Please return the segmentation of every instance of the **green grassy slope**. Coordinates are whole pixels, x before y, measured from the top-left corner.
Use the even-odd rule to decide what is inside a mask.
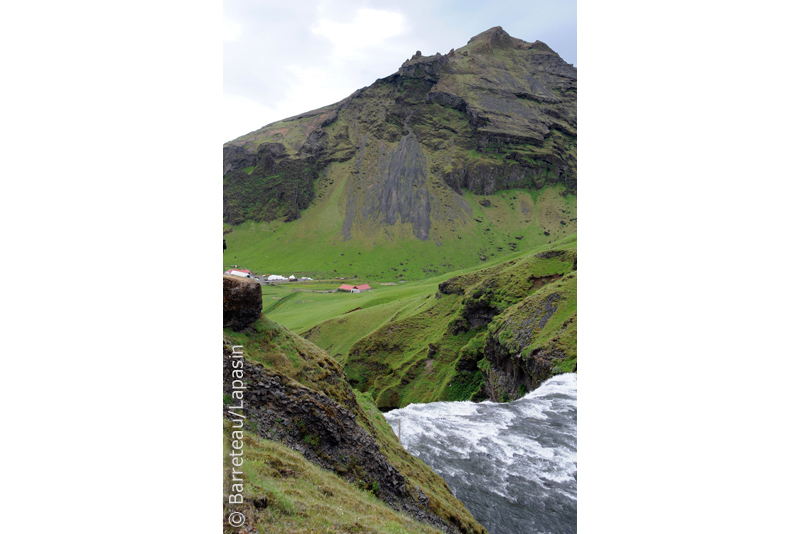
[[[534,351],[543,349],[558,353],[562,356],[556,360],[555,372],[575,372],[577,364],[577,274],[573,272],[568,274],[562,279],[550,284],[514,305],[510,307],[489,326],[489,333],[497,336],[498,340],[509,353],[517,354],[524,360],[530,357]],[[546,302],[557,296],[558,306],[542,327],[531,328],[531,324],[541,320],[548,311]]]
[[[305,276],[313,278],[350,277],[376,282],[415,280],[480,265],[489,260],[504,257],[519,251],[533,250],[577,231],[576,197],[563,192],[563,186],[553,186],[534,193],[520,190],[505,191],[486,197],[477,197],[467,192],[464,197],[473,208],[473,217],[462,224],[456,221],[443,223],[432,228],[432,239],[421,241],[408,235],[403,239],[401,225],[397,225],[397,236],[386,232],[377,232],[365,239],[343,241],[340,232],[343,215],[339,214],[339,197],[334,192],[308,208],[300,219],[289,222],[246,222],[232,228],[225,236],[228,247],[223,256],[225,268],[237,265],[260,273]],[[493,206],[487,207],[479,205],[476,198],[487,198]]]
[[[333,473],[319,467],[305,459],[301,454],[279,443],[261,438],[247,430],[244,436],[244,490],[245,504],[236,507],[236,511],[243,511],[258,531],[279,534],[293,534],[335,532],[354,532],[384,534],[410,534],[415,533],[440,534],[441,531],[390,508],[367,490],[358,489]],[[230,483],[231,422],[225,421],[223,432],[225,481]],[[240,532],[225,522],[223,531],[227,533]],[[228,515],[232,508],[226,502],[224,516]]]
[[[457,525],[464,532],[485,532],[459,500],[454,497],[445,482],[420,460],[409,453],[401,446],[392,430],[370,397],[353,390],[345,380],[342,366],[318,347],[262,315],[251,327],[239,333],[227,328],[223,329],[224,344],[243,345],[246,360],[258,363],[286,378],[327,396],[356,416],[356,423],[379,442],[382,454],[407,478],[407,485],[420,487],[429,498],[429,510],[447,522]],[[331,488],[330,477],[292,456],[280,461],[276,459],[286,449],[250,435],[247,439],[246,457],[255,460],[246,472],[252,499],[257,500],[257,494],[266,494],[269,505],[265,511],[254,511],[264,527],[284,520],[294,526],[282,532],[302,532],[306,528],[325,523],[326,511],[318,507],[314,512],[308,509],[319,498],[316,491],[304,496],[297,491],[288,489],[292,484],[311,487],[318,481]],[[415,528],[405,519],[353,487],[341,494],[329,495],[329,506],[337,509],[343,521],[358,521],[366,528],[366,521],[377,522],[383,520],[398,523],[397,532]],[[303,480],[283,480],[278,464],[294,465],[303,475],[296,474]],[[374,516],[361,522],[362,513]],[[396,530],[376,530],[373,532],[392,532]],[[303,506],[308,513],[298,512]]]

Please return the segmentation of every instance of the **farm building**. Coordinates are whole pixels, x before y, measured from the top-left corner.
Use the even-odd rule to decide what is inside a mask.
[[[368,284],[364,284],[356,286],[346,284],[342,284],[338,289],[339,291],[355,293],[359,293],[363,291],[372,290],[372,289]]]
[[[284,281],[288,280],[287,278],[282,276],[283,275],[269,275],[267,279],[269,280],[267,281]]]
[[[356,286],[349,285],[347,284],[343,284],[337,289],[340,291],[355,293],[360,293],[360,289],[359,291]]]
[[[243,269],[230,269],[226,271],[225,270],[225,274],[249,278],[251,278],[251,273],[249,270]]]

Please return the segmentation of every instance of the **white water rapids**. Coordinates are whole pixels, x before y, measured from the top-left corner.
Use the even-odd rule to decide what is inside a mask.
[[[441,402],[428,404],[415,404],[385,413],[385,417],[397,434],[402,419],[402,443],[407,450],[424,461],[446,480],[455,495],[491,534],[574,534],[577,530],[577,376],[571,373],[553,377],[524,397],[510,403]]]

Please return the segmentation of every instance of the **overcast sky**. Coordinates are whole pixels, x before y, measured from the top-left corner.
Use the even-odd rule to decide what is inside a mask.
[[[339,101],[357,90],[393,73],[419,49],[426,56],[464,46],[471,37],[494,26],[502,26],[511,36],[531,42],[538,40],[545,42],[566,61],[577,66],[577,0],[482,1],[410,0],[403,3],[365,0],[224,0],[223,34],[224,46],[224,94],[223,143],[275,121]]]

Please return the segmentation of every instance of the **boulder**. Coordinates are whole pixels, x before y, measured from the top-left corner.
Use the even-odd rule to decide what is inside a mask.
[[[243,329],[255,321],[260,317],[262,308],[262,296],[260,284],[254,280],[228,275],[223,275],[223,327],[230,327],[237,331]]]

